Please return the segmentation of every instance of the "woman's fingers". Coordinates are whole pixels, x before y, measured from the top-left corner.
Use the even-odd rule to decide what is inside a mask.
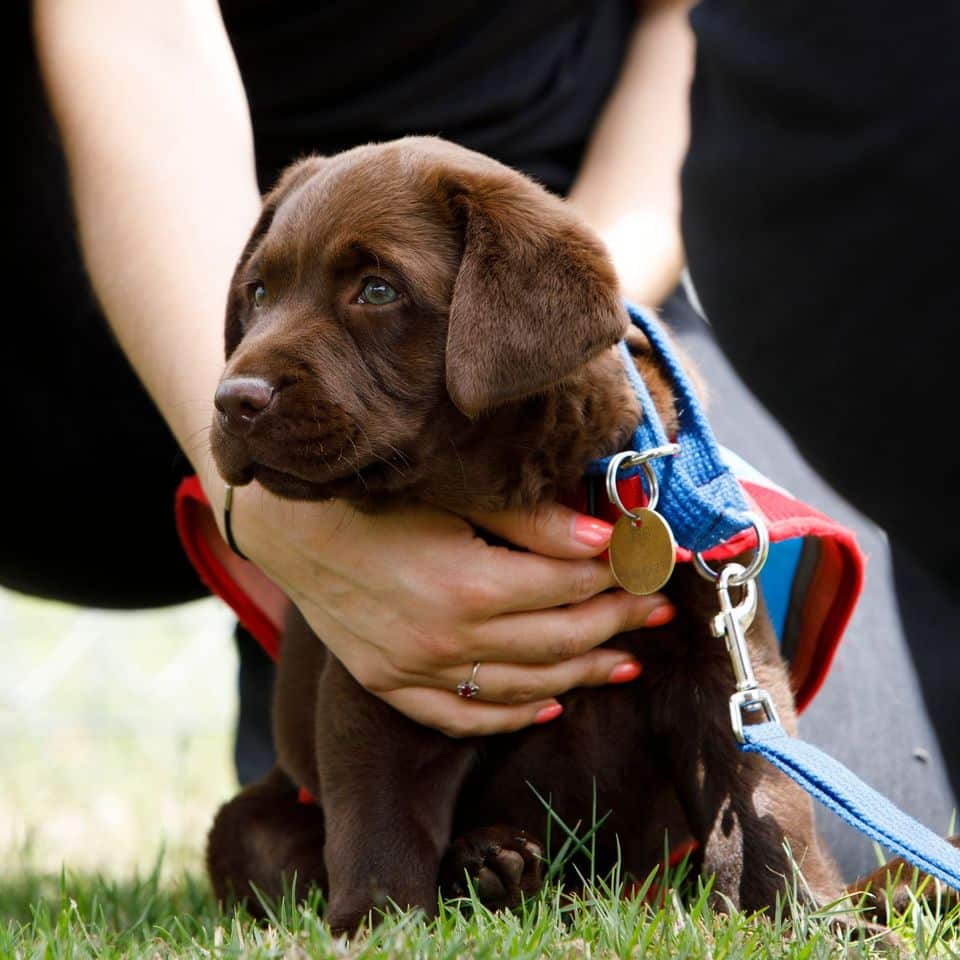
[[[453,693],[462,681],[473,679],[478,688],[475,702],[515,705],[542,702],[577,687],[606,685],[612,683],[626,683],[638,678],[642,672],[642,665],[626,651],[606,649],[594,651],[584,656],[552,664],[512,664],[481,661],[474,675],[471,665],[451,668],[436,676],[436,687]]]
[[[574,606],[523,613],[506,614],[489,620],[473,630],[464,648],[468,647],[474,659],[512,663],[550,663],[581,656],[617,634],[638,628],[660,626],[673,618],[675,609],[667,598],[659,594],[641,597],[616,590],[592,598]]]
[[[546,557],[561,559],[577,559],[595,556],[607,547],[612,531],[612,525],[600,519],[584,515],[558,503],[545,503],[530,509],[514,509],[490,513],[475,513],[467,516],[471,523],[498,536],[511,543]]]
[[[596,559],[560,560],[502,547],[488,547],[472,571],[476,579],[472,580],[461,573],[459,591],[465,606],[465,615],[480,619],[504,613],[542,610],[548,608],[580,603],[617,586],[607,562]],[[475,603],[472,594],[477,594]]]
[[[556,700],[548,699],[521,705],[504,705],[485,702],[479,699],[467,700],[452,692],[423,687],[406,687],[398,690],[379,694],[381,698],[403,714],[420,723],[434,728],[449,736],[459,738],[512,732],[537,723],[547,723],[561,715],[564,709]]]

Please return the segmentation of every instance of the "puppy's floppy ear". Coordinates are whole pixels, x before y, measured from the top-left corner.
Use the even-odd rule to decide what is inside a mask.
[[[617,276],[602,244],[561,201],[525,177],[489,159],[466,172],[454,171],[443,182],[450,201],[464,222],[464,248],[450,307],[446,359],[447,390],[455,405],[471,418],[487,409],[539,391],[563,379],[623,336],[629,321],[619,293]]]
[[[326,158],[319,156],[309,156],[295,162],[285,169],[275,185],[264,197],[260,215],[243,249],[233,273],[228,294],[225,327],[225,352],[228,360],[242,339],[241,315],[246,304],[246,294],[238,282],[244,268],[270,227],[280,203],[296,189],[303,185],[309,178],[321,168]]]

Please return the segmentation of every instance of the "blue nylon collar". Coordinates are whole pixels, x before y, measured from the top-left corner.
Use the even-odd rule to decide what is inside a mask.
[[[625,340],[618,344],[629,380],[640,402],[642,417],[632,439],[632,449],[640,452],[667,444],[672,439],[681,446],[679,454],[649,461],[659,480],[660,498],[656,509],[669,523],[679,545],[693,551],[706,551],[724,542],[751,525],[747,505],[736,477],[725,463],[704,412],[667,336],[651,313],[627,303],[630,321],[643,331],[671,381],[678,412],[679,428],[676,438],[668,438],[647,387],[638,373]],[[591,461],[586,470],[587,476],[605,475],[611,456]],[[629,476],[631,471],[623,470],[621,476]]]

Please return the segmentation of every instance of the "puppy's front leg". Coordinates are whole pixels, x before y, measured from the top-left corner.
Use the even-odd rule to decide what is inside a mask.
[[[723,909],[728,903],[736,909],[755,910],[770,907],[792,882],[792,864],[783,846],[786,840],[792,856],[802,870],[807,886],[819,904],[838,897],[842,886],[834,863],[818,842],[811,799],[798,785],[757,755],[741,753],[729,727],[726,692],[715,685],[703,685],[687,704],[689,726],[673,734],[670,753],[677,791],[694,835],[702,847],[702,873],[714,876],[713,892],[717,908]],[[782,720],[791,731],[796,724],[788,697],[780,696],[778,706]],[[766,689],[777,689],[779,680],[761,663],[757,674]]]
[[[391,902],[402,908],[419,906],[431,915],[436,908],[440,859],[449,843],[454,807],[463,781],[476,753],[470,741],[453,740],[412,722],[361,688],[334,656],[329,656],[320,680],[317,715],[318,772],[327,831],[324,852],[330,891],[328,922],[335,931],[353,931],[373,907],[384,908]]]
[[[713,892],[719,908],[730,902],[736,909],[755,910],[770,906],[792,884],[792,865],[783,845],[786,841],[815,901],[821,904],[839,896],[841,884],[833,862],[820,845],[816,832],[811,799],[791,780],[758,757],[745,755],[725,744],[712,743],[705,748],[696,767],[698,786],[693,792],[688,782],[687,798],[695,791],[697,799],[685,805],[694,831],[703,846],[703,873],[714,877]]]

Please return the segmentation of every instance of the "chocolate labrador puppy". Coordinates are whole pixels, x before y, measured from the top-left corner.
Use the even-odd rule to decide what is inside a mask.
[[[282,498],[345,498],[366,510],[414,500],[458,512],[533,505],[572,494],[589,460],[623,450],[642,415],[614,345],[625,336],[668,432],[675,420],[671,390],[644,336],[629,325],[613,269],[600,242],[560,200],[496,161],[436,139],[415,138],[302,160],[288,169],[272,192],[235,271],[226,316],[227,366],[218,392],[212,446],[220,472],[234,486],[256,480]],[[624,869],[642,877],[663,857],[665,835],[696,840],[695,866],[715,876],[714,895],[748,911],[772,905],[790,873],[786,840],[816,897],[826,902],[842,891],[838,873],[817,840],[810,801],[803,791],[761,759],[739,752],[730,731],[727,701],[735,685],[724,646],[708,629],[717,604],[713,587],[684,563],[665,588],[679,615],[663,628],[619,635],[610,643],[633,652],[645,666],[642,678],[628,686],[576,690],[564,696],[565,714],[553,723],[486,739],[452,739],[412,722],[360,687],[294,610],[286,627],[273,710],[279,766],[220,809],[209,838],[208,863],[215,891],[255,900],[250,886],[277,896],[285,876],[325,889],[331,927],[350,931],[377,904],[435,908],[438,883],[448,892],[462,892],[466,871],[490,906],[510,905],[539,887],[546,812],[530,783],[566,823],[590,822],[594,788],[609,818],[597,838],[597,869],[609,868],[620,853]],[[790,687],[768,618],[761,610],[747,635],[759,681],[772,695],[787,730],[796,727]],[[298,803],[301,786],[316,804]]]

